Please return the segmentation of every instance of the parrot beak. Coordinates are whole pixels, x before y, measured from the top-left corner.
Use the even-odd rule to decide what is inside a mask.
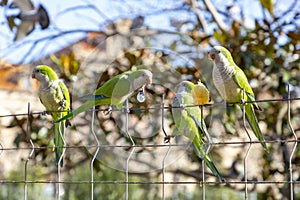
[[[150,79],[147,79],[147,85],[151,85],[152,83],[152,79],[148,78]]]
[[[209,59],[213,61],[215,60],[215,54],[211,52],[209,52],[208,55]]]
[[[32,73],[32,79],[35,79],[35,75],[36,74]]]

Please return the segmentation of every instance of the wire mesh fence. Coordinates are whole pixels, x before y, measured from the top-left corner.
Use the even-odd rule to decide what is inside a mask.
[[[291,151],[288,158],[289,163],[287,167],[289,172],[287,180],[249,180],[247,176],[249,163],[254,161],[249,160],[248,156],[254,149],[253,145],[261,142],[253,141],[246,125],[245,112],[243,112],[243,128],[249,139],[245,141],[225,141],[221,142],[209,141],[209,146],[217,146],[248,145],[247,150],[243,156],[243,166],[244,176],[238,180],[232,180],[228,179],[223,182],[217,181],[213,181],[207,179],[207,172],[205,168],[204,162],[202,162],[201,180],[193,181],[189,180],[183,181],[170,181],[166,176],[168,164],[165,162],[173,148],[180,146],[186,146],[186,144],[176,143],[176,144],[171,141],[167,143],[155,144],[136,144],[130,133],[128,124],[130,120],[129,115],[131,111],[141,111],[158,110],[161,114],[161,131],[167,137],[170,133],[165,129],[166,110],[170,110],[172,106],[166,106],[164,96],[162,96],[160,107],[141,108],[137,107],[128,108],[128,102],[127,100],[121,112],[125,117],[125,130],[126,136],[129,140],[129,144],[101,144],[101,139],[97,134],[95,128],[95,111],[106,111],[103,109],[95,109],[88,111],[92,113],[92,117],[90,127],[93,143],[86,145],[70,145],[64,140],[64,146],[59,147],[47,146],[36,146],[31,138],[29,117],[33,115],[44,115],[45,111],[37,112],[31,112],[30,102],[27,106],[28,110],[27,113],[1,115],[0,118],[25,116],[27,117],[26,128],[27,146],[23,147],[7,147],[1,144],[4,142],[0,140],[0,146],[1,150],[0,159],[3,152],[10,151],[17,154],[20,151],[28,152],[23,166],[24,170],[20,170],[20,176],[24,177],[24,180],[9,178],[1,178],[0,182],[2,189],[7,185],[16,184],[24,186],[23,197],[26,200],[32,191],[28,189],[30,186],[38,184],[51,184],[55,185],[56,200],[63,198],[63,187],[67,185],[88,185],[90,188],[90,196],[85,199],[99,199],[95,194],[95,190],[103,185],[122,185],[125,189],[124,199],[130,199],[130,187],[134,185],[155,185],[160,187],[160,198],[165,199],[169,198],[167,185],[194,185],[199,186],[202,191],[202,199],[206,199],[207,187],[214,185],[223,186],[233,185],[238,186],[244,186],[242,190],[244,194],[242,198],[249,199],[250,188],[259,185],[279,185],[277,184],[289,185],[289,199],[295,199],[295,188],[299,191],[300,185],[299,177],[295,180],[295,173],[299,176],[299,168],[293,162],[293,158],[297,149],[297,145],[300,140],[297,135],[292,125],[291,118],[291,102],[300,102],[300,98],[291,98],[289,90],[288,97],[283,99],[274,99],[254,101],[259,103],[266,102],[272,102],[277,103],[282,102],[287,104],[287,113],[286,117],[292,137],[266,141],[270,146],[277,144],[288,143],[292,145]],[[64,180],[61,175],[62,171],[59,163],[55,173],[57,177],[54,179],[44,180],[39,177],[33,178],[28,178],[28,173],[29,165],[35,152],[44,149],[52,149],[54,148],[64,148],[65,150],[80,149],[94,149],[89,164],[89,180],[82,180],[78,181],[68,180]],[[159,180],[137,181],[132,181],[130,170],[133,154],[137,152],[140,147],[145,148],[166,149],[160,159]],[[94,171],[96,159],[102,159],[98,156],[104,148],[127,148],[127,158],[123,161],[125,166],[124,169],[125,178],[117,180],[95,180],[95,176],[99,176]],[[203,106],[213,108],[219,104],[218,103],[207,105]],[[238,104],[253,103],[254,102],[236,102],[229,105]],[[192,107],[200,105],[187,105]],[[114,112],[120,110],[111,110]]]

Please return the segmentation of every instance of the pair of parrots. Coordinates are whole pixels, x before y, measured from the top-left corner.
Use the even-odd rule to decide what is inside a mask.
[[[116,105],[119,109],[126,99],[132,95],[137,90],[152,82],[152,73],[147,70],[141,70],[126,72],[112,78],[101,86],[92,94],[92,98],[78,108],[71,112],[70,109],[70,100],[68,91],[65,85],[58,78],[54,71],[46,65],[40,65],[35,68],[33,72],[32,77],[37,79],[40,83],[39,96],[47,111],[60,111],[64,110],[66,112],[52,112],[52,117],[55,122],[55,146],[62,146],[61,138],[58,134],[59,128],[63,135],[63,126],[68,124],[68,119],[75,116],[84,111],[97,105]],[[210,136],[202,118],[200,108],[187,105],[204,105],[209,103],[209,92],[204,85],[200,82],[196,85],[188,81],[182,81],[176,88],[176,92],[172,106],[172,113],[175,123],[175,127],[172,136],[183,135],[189,138],[192,142],[195,151],[198,156],[205,161],[206,164],[214,174],[221,182],[223,179],[213,162],[210,154],[205,146],[203,135]],[[213,83],[224,100],[228,102],[240,102],[255,101],[254,94],[244,73],[234,62],[230,52],[226,48],[219,46],[215,46],[209,53],[209,58],[214,62],[213,73]],[[245,103],[245,110],[246,117],[254,133],[266,151],[267,149],[262,133],[258,125],[258,121],[253,110],[256,109],[261,110],[256,103]],[[62,149],[56,148],[57,162],[62,154]]]
[[[114,105],[120,109],[125,100],[133,94],[137,90],[152,83],[152,73],[148,70],[143,69],[135,71],[129,71],[116,76],[106,82],[101,86],[92,94],[86,96],[86,102],[72,112],[70,110],[70,98],[68,90],[64,83],[60,80],[55,72],[49,67],[45,65],[40,65],[35,67],[32,73],[32,78],[36,79],[40,82],[39,93],[39,97],[46,110],[51,114],[54,121],[54,140],[56,155],[56,164],[63,165],[62,158],[63,148],[64,144],[63,140],[64,134],[64,128],[70,124],[69,119],[97,105]]]
[[[195,85],[191,82],[187,81],[182,81],[177,87],[176,93],[173,101],[172,112],[175,123],[175,127],[172,136],[180,135],[184,135],[189,138],[192,142],[195,152],[200,158],[204,160],[206,164],[217,178],[221,181],[223,180],[219,172],[213,162],[210,154],[207,150],[203,137],[204,136],[209,138],[209,134],[205,125],[200,108],[191,105],[202,105],[209,104],[209,92],[205,86],[200,82]],[[213,73],[212,71],[213,82],[216,88],[222,97],[227,102],[242,102],[255,101],[254,94],[244,73],[234,62],[231,53],[225,48],[220,46],[216,46],[208,53],[209,57],[213,62]],[[245,115],[255,135],[259,140],[266,151],[267,151],[267,147],[261,131],[258,125],[258,121],[253,109],[262,110],[256,103],[238,104],[245,109]]]

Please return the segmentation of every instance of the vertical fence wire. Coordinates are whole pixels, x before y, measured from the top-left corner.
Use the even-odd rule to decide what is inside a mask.
[[[27,167],[28,163],[32,156],[34,152],[34,148],[35,148],[33,141],[31,139],[29,131],[30,117],[30,103],[28,102],[27,116],[26,129],[26,136],[29,140],[29,144],[30,143],[32,148],[31,149],[31,150],[28,155],[28,157],[25,162],[24,169],[24,200],[27,200],[28,196],[28,192],[27,177]]]
[[[66,150],[66,143],[64,138],[65,130],[66,130],[64,126],[64,122],[62,120],[60,123],[59,121],[58,128],[59,136],[62,140],[63,142],[63,146],[57,146],[55,147],[57,151],[57,148],[63,148],[62,154],[60,156],[59,160],[57,164],[57,186],[56,199],[58,199],[59,200],[61,196],[61,163],[63,162],[63,158]],[[63,105],[60,113],[60,118],[62,118],[62,113],[64,112],[64,108]],[[64,132],[63,134],[62,130],[63,128]],[[55,126],[53,127],[55,128]],[[55,131],[57,130],[53,130]]]
[[[248,199],[248,181],[247,170],[248,172],[247,165],[247,161],[252,145],[252,140],[250,135],[246,127],[245,105],[245,91],[246,90],[242,89],[242,99],[241,103],[242,107],[243,123],[243,127],[249,139],[249,146],[244,157],[244,171],[245,187],[245,192],[244,196],[246,200]]]
[[[2,144],[0,142],[0,157],[2,155],[3,151],[4,148]]]
[[[166,143],[169,143],[168,148],[162,160],[162,199],[164,200],[165,198],[165,161],[170,151],[171,147],[171,142],[170,140]],[[164,109],[165,111],[164,99],[164,95],[162,95],[161,110],[161,115],[162,119],[161,120],[162,126],[162,130],[166,137],[168,135],[165,130],[165,113]]]
[[[129,111],[130,113],[128,106],[128,99],[126,99],[125,104],[125,131],[127,136],[129,137],[132,144],[131,146],[132,148],[126,161],[126,178],[125,199],[128,200],[129,192],[129,162],[135,150],[135,143],[131,136],[129,132]]]
[[[91,131],[95,140],[96,140],[97,146],[97,148],[94,154],[90,164],[91,178],[91,200],[95,199],[94,198],[94,172],[93,168],[94,166],[94,162],[97,156],[100,149],[100,143],[98,139],[94,130],[95,113],[95,107],[93,107],[92,115],[91,126]]]
[[[168,148],[162,160],[162,199],[164,200],[165,198],[165,169],[166,169],[165,165],[165,161],[171,149],[171,140],[170,142],[169,140],[168,145],[169,143]]]
[[[206,193],[205,189],[206,191],[205,185],[206,187],[205,178],[205,160],[203,157],[202,162],[202,185],[201,183],[202,187],[202,199],[205,200],[205,195],[206,197],[205,191]],[[201,104],[200,108],[201,120],[200,122],[201,128],[206,136],[209,142],[210,142],[210,140],[210,136],[206,133],[208,132],[204,131],[204,126],[206,126],[202,123],[204,123],[203,118],[204,120],[203,115],[203,107]],[[206,151],[204,156],[206,156],[210,149],[210,143],[209,144],[207,148],[207,151]],[[197,137],[196,135],[195,137]]]
[[[293,182],[293,174],[292,159],[296,149],[297,145],[297,136],[293,128],[291,121],[291,108],[290,91],[290,86],[289,82],[287,86],[288,92],[288,99],[287,103],[288,105],[287,112],[288,124],[291,131],[296,142],[295,142],[293,147],[291,153],[289,160],[289,165],[290,187],[290,199],[292,200],[294,199]]]
[[[1,143],[1,140],[0,143],[0,157],[2,155],[4,147],[3,146]],[[27,130],[27,127],[26,128]],[[28,132],[27,131],[27,133],[28,133]]]
[[[206,185],[205,180],[205,162],[203,158],[201,163],[202,165],[202,184],[201,182],[202,190],[202,199],[205,200],[205,195],[206,197],[205,191],[206,187],[205,189],[205,183]]]

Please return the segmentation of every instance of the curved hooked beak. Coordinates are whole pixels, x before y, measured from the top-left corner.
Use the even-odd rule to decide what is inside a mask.
[[[215,59],[215,54],[211,52],[209,52],[208,55],[209,59],[214,61]]]
[[[147,81],[147,85],[151,85],[152,83],[152,78],[148,78]]]
[[[32,73],[32,79],[35,79],[35,75],[36,74]]]

